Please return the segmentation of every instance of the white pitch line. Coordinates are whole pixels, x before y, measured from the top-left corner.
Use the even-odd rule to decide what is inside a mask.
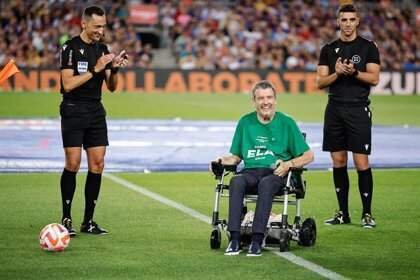
[[[114,175],[108,173],[104,173],[103,176],[123,186],[136,192],[140,193],[161,203],[179,210],[184,213],[200,220],[206,223],[211,224],[211,218],[200,213],[179,203],[169,199],[165,197],[150,191],[145,188],[130,182]]]
[[[286,259],[295,264],[301,266],[318,274],[327,278],[327,279],[342,280],[349,279],[337,273],[327,269],[321,266],[306,260],[302,258],[297,256],[290,252],[282,252],[276,251],[279,249],[273,250],[275,249],[270,249],[273,253],[281,257]]]
[[[103,176],[120,185],[134,191],[144,195],[165,205],[175,208],[184,213],[208,224],[211,224],[211,218],[198,212],[195,210],[177,202],[155,193],[150,191],[145,188],[114,175],[108,173],[104,173]],[[276,255],[281,257],[299,266],[303,267],[320,275],[328,279],[341,280],[349,279],[348,278],[327,269],[321,266],[306,260],[302,258],[297,256],[290,252],[286,252],[282,253],[274,250],[270,250]]]

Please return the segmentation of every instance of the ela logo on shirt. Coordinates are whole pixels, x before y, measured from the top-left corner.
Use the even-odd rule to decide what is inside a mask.
[[[247,153],[247,158],[263,157],[266,157],[264,156],[268,155],[274,156],[274,153],[270,150],[253,149],[249,149]]]

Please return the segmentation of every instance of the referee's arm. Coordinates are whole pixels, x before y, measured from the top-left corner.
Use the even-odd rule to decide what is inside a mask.
[[[89,72],[89,71],[83,74],[79,75],[74,75],[74,70],[72,69],[64,69],[62,70],[61,71],[61,75],[63,86],[63,88],[65,92],[69,92],[85,83],[93,77],[93,73]]]
[[[363,72],[355,70],[353,71],[358,73],[354,76],[361,81],[370,85],[375,86],[379,83],[379,81],[380,65],[375,63],[367,63],[366,66],[366,72]]]
[[[113,54],[104,55],[98,59],[97,63],[94,67],[92,71],[88,71],[80,75],[74,75],[74,69],[61,69],[61,75],[63,86],[64,92],[69,92],[85,83],[92,78],[93,78],[94,74],[93,72],[98,73],[104,69],[107,64],[111,62],[114,57]]]
[[[347,75],[351,74],[351,71],[355,71],[347,68],[341,57],[339,57],[336,62],[335,65],[335,72],[334,72],[330,74],[328,65],[324,65],[322,64],[318,65],[317,70],[317,74],[316,83],[318,88],[321,89],[327,87],[337,80],[337,78],[341,75]]]
[[[122,50],[119,55],[113,58],[111,65],[111,69],[107,69],[105,70],[106,78],[106,82],[108,89],[112,92],[116,90],[118,83],[118,77],[117,73],[121,67],[125,67],[128,63],[128,56],[125,50]]]
[[[331,74],[329,74],[329,67],[326,65],[320,65],[317,67],[317,71],[316,84],[319,89],[322,89],[329,86],[330,85],[335,81],[337,80],[338,76],[339,75],[335,72]]]
[[[118,83],[118,77],[117,72],[113,72],[112,70],[107,69],[105,70],[106,78],[106,84],[108,89],[112,92],[113,92],[116,90]]]
[[[316,83],[318,88],[322,89],[330,85],[341,75],[349,76],[353,76],[357,79],[372,86],[377,85],[379,81],[380,65],[375,63],[366,63],[366,71],[364,72],[355,69],[353,64],[346,64],[341,61],[341,58],[338,58],[335,67],[335,72],[329,75],[329,67],[326,65],[318,65]]]

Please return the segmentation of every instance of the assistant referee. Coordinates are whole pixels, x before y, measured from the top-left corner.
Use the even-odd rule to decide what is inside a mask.
[[[324,46],[321,50],[317,72],[317,84],[319,88],[329,87],[328,103],[326,107],[324,121],[323,151],[330,151],[333,164],[333,178],[339,207],[339,211],[330,219],[324,222],[330,225],[346,224],[351,223],[348,206],[349,180],[347,169],[348,151],[352,151],[354,164],[358,173],[358,184],[363,207],[361,226],[365,228],[375,228],[376,223],[371,213],[373,186],[372,172],[369,163],[368,156],[371,152],[371,142],[372,114],[369,107],[370,102],[369,98],[370,88],[379,82],[380,61],[378,48],[374,42],[358,36],[357,31],[360,21],[358,13],[353,5],[344,5],[339,8],[337,23],[340,29],[340,34],[338,39]]]
[[[84,10],[81,23],[82,33],[68,41],[62,46],[60,55],[61,73],[61,91],[63,99],[60,108],[62,137],[65,156],[65,165],[60,181],[63,213],[62,218],[62,223],[68,230],[71,236],[75,236],[76,232],[72,226],[71,207],[76,186],[76,175],[80,167],[82,146],[85,149],[88,163],[88,170],[85,187],[85,207],[84,218],[79,231],[92,234],[105,234],[109,232],[100,227],[93,220],[94,209],[98,199],[101,183],[101,176],[104,166],[104,160],[108,138],[107,134],[106,113],[101,101],[102,87],[104,79],[109,90],[114,92],[117,87],[117,73],[120,67],[126,66],[128,62],[125,50],[118,55],[110,53],[105,45],[101,43],[106,25],[106,18],[104,10],[98,6],[90,6]]]

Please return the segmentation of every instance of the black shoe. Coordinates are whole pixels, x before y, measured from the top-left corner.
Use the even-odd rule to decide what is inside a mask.
[[[348,224],[351,222],[350,218],[348,215],[344,215],[342,211],[338,211],[334,216],[334,217],[323,222],[327,225],[333,225]]]
[[[63,218],[61,224],[68,230],[69,234],[70,237],[74,237],[76,236],[76,232],[74,228],[72,226],[72,222],[71,218]]]
[[[361,222],[361,226],[368,229],[376,227],[376,223],[373,217],[369,213],[365,213],[362,217]]]
[[[252,241],[248,251],[247,256],[252,257],[258,257],[262,255],[261,249],[261,245],[258,242]]]
[[[230,256],[235,255],[239,255],[242,250],[240,244],[241,243],[237,240],[231,240],[229,243],[228,247],[225,252],[224,255],[228,255]]]
[[[86,223],[82,223],[80,230],[81,232],[93,234],[100,235],[108,234],[108,231],[104,229],[99,227],[99,225],[95,222],[90,220]]]

